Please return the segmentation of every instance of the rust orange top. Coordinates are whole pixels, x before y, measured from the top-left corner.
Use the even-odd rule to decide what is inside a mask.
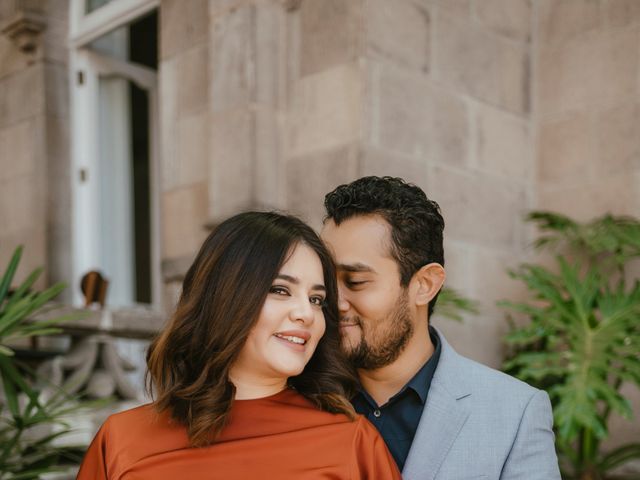
[[[229,480],[266,479],[365,479],[388,480],[401,479],[400,473],[377,430],[363,416],[352,422],[344,415],[321,411],[305,398],[293,390],[287,389],[277,394],[260,399],[235,401],[232,407],[230,421],[214,444],[201,448],[190,448],[186,429],[172,420],[167,412],[159,413],[149,404],[110,416],[95,437],[86,454],[77,478],[81,480],[177,480],[222,479]]]

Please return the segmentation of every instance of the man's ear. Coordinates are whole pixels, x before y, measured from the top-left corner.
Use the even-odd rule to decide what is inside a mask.
[[[412,283],[415,283],[416,293],[415,298],[415,302],[417,306],[427,305],[440,290],[444,283],[446,276],[443,266],[435,262],[423,266],[415,273],[412,279]]]

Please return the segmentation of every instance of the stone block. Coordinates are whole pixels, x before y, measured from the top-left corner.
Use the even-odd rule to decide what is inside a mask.
[[[172,258],[194,253],[199,249],[207,233],[204,227],[207,220],[207,182],[195,184],[171,190],[163,193],[162,200],[163,221],[162,226],[163,233],[162,238],[162,258]]]
[[[347,183],[357,178],[357,145],[353,144],[334,149],[316,153],[307,156],[290,159],[286,164],[287,204],[287,210],[299,215],[317,229],[321,228],[321,223],[325,214],[324,207],[324,196],[341,184]]]
[[[293,88],[288,128],[289,153],[293,156],[299,156],[319,150],[329,149],[352,142],[359,137],[361,128],[363,76],[359,67],[353,64],[345,64],[313,75],[309,75],[296,82]]]
[[[494,177],[471,171],[466,172],[438,165],[430,165],[428,179],[428,195],[440,205],[446,224],[447,235],[451,240],[462,241],[494,248],[518,248],[520,243],[520,232],[518,226],[528,206],[524,187],[507,181],[499,181]]]
[[[631,215],[637,217],[640,210],[640,174],[636,172],[632,173],[625,172],[607,176],[602,176],[591,181],[574,184],[553,186],[549,185],[542,185],[538,192],[538,204],[536,208],[556,211],[572,217],[579,221],[586,221],[591,220],[606,213],[611,213],[615,215]]]
[[[0,35],[0,79],[19,71],[20,71],[28,67],[29,63],[29,58],[20,51],[11,40],[4,35]]]
[[[538,172],[537,176],[540,181],[556,183],[569,181],[574,183],[588,179],[591,173],[591,168],[595,161],[596,139],[592,117],[589,112],[581,112],[559,120],[542,122],[539,128],[538,151]]]
[[[595,171],[598,176],[602,174],[640,171],[640,104],[636,102],[615,107],[598,113],[596,122],[597,142],[597,162]]]
[[[47,247],[47,233],[43,222],[28,229],[10,232],[3,228],[0,234],[0,269],[3,273],[7,265],[16,248],[21,245],[23,246],[22,256],[15,275],[13,285],[16,286],[23,282],[34,269],[41,267],[46,267],[47,259],[46,255]],[[41,289],[47,286],[47,272],[44,272],[35,284],[35,289]],[[0,224],[1,224],[3,216],[0,216]]]
[[[185,116],[178,121],[177,138],[177,177],[174,184],[181,186],[199,182],[206,181],[208,175],[209,141],[209,125],[207,111],[196,114]]]
[[[518,183],[526,182],[530,178],[533,171],[532,159],[533,145],[528,123],[520,118],[486,106],[478,108],[477,119],[477,159],[478,167],[486,171],[500,175]]]
[[[183,52],[178,58],[177,74],[178,100],[178,115],[181,116],[190,114],[200,111],[205,108],[208,102],[208,76],[207,72],[208,58],[208,51],[207,44],[201,44],[187,51]]]
[[[35,173],[36,166],[35,159],[35,147],[32,141],[32,131],[34,124],[32,121],[26,120],[0,129],[0,181],[9,181],[18,177]]]
[[[68,44],[69,28],[69,24],[66,18],[56,18],[49,14],[47,18],[47,24],[44,33],[44,51],[45,58],[49,61],[65,64],[68,62],[69,52]]]
[[[601,1],[587,0],[542,0],[538,2],[537,26],[540,43],[560,43],[585,33],[599,28],[603,20],[600,9]]]
[[[618,27],[640,23],[640,3],[636,0],[605,0],[603,7],[609,26]]]
[[[47,177],[52,181],[58,181],[65,184],[60,186],[66,190],[69,189],[71,161],[70,150],[70,123],[68,118],[55,116],[51,115],[47,115],[45,119],[46,131],[46,148],[45,153],[47,164]]]
[[[66,64],[46,62],[44,72],[46,109],[48,114],[57,116],[68,117],[70,108],[68,68]]]
[[[359,150],[358,173],[358,177],[373,175],[399,177],[424,189],[426,188],[427,164],[424,159],[415,159],[411,157],[400,155],[395,152],[387,151],[373,147],[367,146]]]
[[[252,175],[254,179],[253,194],[256,207],[266,209],[285,209],[286,195],[286,190],[281,150],[284,119],[282,114],[274,110],[266,108],[258,108],[255,113],[255,167]]]
[[[272,2],[260,3],[256,5],[255,16],[255,59],[255,98],[258,103],[274,107],[280,105],[286,97],[286,68],[289,54],[288,43],[284,39],[288,31],[288,15],[282,6],[281,2],[273,1]]]
[[[480,315],[467,315],[462,323],[440,318],[436,314],[432,322],[443,334],[447,340],[457,352],[480,363],[499,369],[503,359],[503,352],[502,337],[506,331],[505,314],[493,306],[482,305]]]
[[[430,18],[428,10],[424,6],[409,0],[401,0],[394,2],[383,0],[374,0],[367,3],[366,18],[367,56],[383,62],[387,61],[403,67],[426,73],[429,69],[430,43]]]
[[[182,291],[182,282],[169,282],[164,284],[163,293],[163,300],[164,312],[166,312],[167,316],[171,316],[175,311],[178,302]]]
[[[160,169],[162,189],[167,190],[175,186],[178,175],[178,151],[175,132],[177,131],[178,119],[178,62],[176,57],[172,59],[162,61],[159,70],[159,98],[163,100],[159,102],[160,131],[161,163]]]
[[[160,40],[160,59],[167,59],[174,55],[183,52],[196,44],[206,42],[209,29],[209,9],[208,0],[190,0],[186,2],[181,0],[163,0],[160,10],[160,26],[159,30]]]
[[[462,21],[442,15],[435,24],[435,34],[437,49],[436,60],[433,69],[435,79],[462,93],[466,93],[476,98],[516,113],[523,114],[528,112],[530,91],[529,78],[529,57],[526,47],[492,35],[470,22]]]
[[[469,297],[472,293],[472,288],[473,284],[470,269],[471,262],[475,248],[473,244],[466,242],[456,241],[449,238],[448,233],[448,219],[445,217],[444,244],[444,248],[446,279],[445,285],[454,289],[459,293]],[[431,193],[426,191],[428,197],[431,198]]]
[[[0,106],[0,126],[24,120],[44,112],[45,108],[45,97],[44,70],[42,64],[34,64],[25,69],[1,80],[0,83]]]
[[[73,243],[72,232],[70,224],[50,225],[47,230],[46,255],[46,265],[49,283],[62,282],[68,282],[73,277],[72,266],[73,262],[71,246]],[[71,302],[71,290],[66,290],[64,299],[59,297],[58,301]]]
[[[556,47],[541,48],[538,72],[538,92],[539,110],[542,115],[564,112],[581,106],[617,103],[637,94],[638,90],[637,74],[640,55],[640,32],[636,29],[620,29],[604,33],[595,33]]]
[[[229,10],[234,10],[238,8],[245,0],[209,0],[209,13],[212,15],[219,15],[228,13]]]
[[[46,190],[47,194],[47,225],[61,234],[55,237],[60,237],[66,230],[70,231],[72,208],[71,192],[69,186],[71,182],[71,163],[69,142],[70,126],[68,120],[57,117],[49,116],[45,119],[46,131],[46,141],[45,160],[47,168]],[[61,251],[71,248],[71,242],[57,244]],[[50,250],[55,256],[55,250]]]
[[[209,166],[209,200],[208,221],[214,223],[233,214],[251,207],[254,199],[253,195],[255,175],[255,113],[249,109],[232,111],[212,116],[210,121]]]
[[[475,5],[476,16],[481,23],[493,31],[499,34],[516,40],[525,41],[529,41],[531,36],[532,12],[531,0],[476,0]]]
[[[0,202],[0,224],[4,233],[8,234],[30,229],[43,228],[45,222],[44,213],[44,202],[43,185],[39,173],[34,173],[0,181],[0,190],[5,201]]]
[[[451,165],[463,165],[467,163],[469,136],[469,124],[467,108],[462,100],[434,86],[429,80],[418,74],[385,67],[378,69],[374,67],[369,92],[372,112],[366,121],[371,122],[370,133],[373,145],[422,160],[428,159]]]
[[[256,57],[255,28],[256,6],[247,5],[215,19],[210,42],[210,93],[211,110],[217,112],[233,108],[240,108],[255,100],[256,90]]]
[[[313,74],[333,67],[337,65],[352,62],[363,50],[363,27],[364,23],[363,0],[323,0],[321,1],[302,1],[300,9],[300,70],[302,75]]]
[[[471,258],[469,272],[473,286],[472,293],[473,298],[481,299],[486,303],[493,305],[497,302],[503,300],[518,301],[528,299],[528,290],[524,283],[513,279],[509,276],[508,271],[517,269],[519,265],[525,261],[522,254],[513,252],[507,252],[503,250],[483,249],[476,249]]]
[[[418,3],[434,8],[434,7],[441,11],[461,17],[469,17],[471,13],[471,0],[413,0]]]

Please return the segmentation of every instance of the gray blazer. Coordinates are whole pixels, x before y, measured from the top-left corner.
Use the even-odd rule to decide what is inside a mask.
[[[425,407],[402,473],[405,480],[440,480],[501,479],[552,480],[561,479],[554,444],[553,421],[551,405],[547,394],[505,374],[489,368],[457,354],[438,331],[442,345],[441,356],[428,395]]]

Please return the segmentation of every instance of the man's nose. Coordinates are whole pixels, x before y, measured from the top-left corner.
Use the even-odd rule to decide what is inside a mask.
[[[345,294],[344,287],[340,286],[338,288],[338,308],[340,313],[346,313],[349,309],[350,308],[350,304]]]

